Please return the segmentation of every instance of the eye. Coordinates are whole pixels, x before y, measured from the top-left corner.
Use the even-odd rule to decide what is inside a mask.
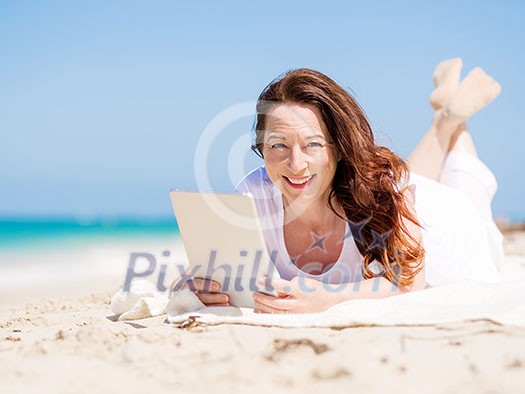
[[[285,149],[287,146],[285,144],[281,143],[275,143],[270,145],[270,149]]]
[[[316,148],[323,147],[323,145],[319,142],[309,142],[307,146],[307,147],[311,147]]]

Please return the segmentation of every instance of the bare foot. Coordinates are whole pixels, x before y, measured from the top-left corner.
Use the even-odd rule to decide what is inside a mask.
[[[445,111],[450,115],[466,119],[474,114],[490,103],[500,94],[501,90],[500,84],[487,74],[480,68],[480,67],[476,67],[463,79],[458,88],[451,98]]]
[[[445,106],[460,85],[460,74],[462,66],[462,58],[453,58],[444,61],[438,64],[435,69],[433,76],[434,85],[436,87],[430,96],[430,103],[433,108],[437,110]]]

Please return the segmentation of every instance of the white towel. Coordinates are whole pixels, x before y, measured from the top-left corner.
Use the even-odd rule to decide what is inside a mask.
[[[229,307],[207,307],[182,314],[174,313],[168,308],[168,320],[172,323],[182,323],[191,317],[199,322],[211,325],[225,323],[288,327],[301,327],[340,328],[365,325],[380,325],[384,326],[401,325],[430,325],[461,321],[490,320],[503,325],[525,326],[525,280],[493,284],[470,281],[464,281],[453,284],[382,299],[370,299],[352,300],[336,305],[321,313],[309,314],[255,314],[252,309]]]
[[[154,284],[145,280],[136,280],[131,283],[129,291],[120,290],[111,298],[111,308],[112,312],[119,316],[119,320],[133,320],[165,314],[165,308],[168,302],[168,298],[165,294],[158,292]]]
[[[172,314],[179,315],[190,311],[199,310],[205,307],[196,295],[187,288],[174,293],[171,299],[164,293],[159,292],[153,283],[143,279],[132,281],[129,291],[125,291],[121,289],[112,297],[111,304],[111,308],[112,312],[119,316],[119,320],[133,320],[146,318],[165,314],[168,304]]]

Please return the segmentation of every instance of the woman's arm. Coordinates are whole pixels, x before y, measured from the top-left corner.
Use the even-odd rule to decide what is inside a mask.
[[[301,277],[296,277],[289,281],[282,279],[271,279],[271,286],[277,290],[280,296],[278,297],[258,292],[254,293],[254,301],[257,308],[255,312],[272,313],[310,313],[321,312],[336,304],[353,299],[382,298],[401,294],[408,290],[401,290],[383,277],[374,278],[352,283],[332,284],[327,284],[311,278]],[[259,284],[264,285],[267,278],[260,278]]]
[[[425,279],[425,268],[423,260],[421,269],[415,277],[411,286],[407,288],[398,287],[383,277],[372,278],[353,283],[346,283],[335,285],[325,284],[311,278],[297,277],[289,281],[281,279],[272,279],[271,284],[282,296],[277,297],[255,292],[254,299],[259,312],[274,313],[303,313],[320,312],[336,304],[353,299],[376,298],[382,298],[418,290],[424,289],[426,284]],[[423,241],[420,227],[404,217],[402,222],[414,240],[413,244],[418,243],[422,245]],[[414,206],[414,197],[408,188],[404,193],[406,200],[407,206],[412,214],[417,218]],[[261,285],[265,283],[264,278],[259,281]]]

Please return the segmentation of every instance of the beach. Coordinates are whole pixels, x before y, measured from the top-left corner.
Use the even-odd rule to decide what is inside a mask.
[[[525,394],[525,166],[519,161],[525,141],[521,116],[525,86],[523,49],[525,0],[470,2],[360,1],[308,2],[74,1],[0,1],[0,394],[322,393]],[[208,285],[176,286],[179,276],[215,278],[231,297],[198,294]],[[275,300],[256,294],[273,281]],[[504,236],[505,259],[501,256],[501,239],[494,222]],[[191,268],[183,245],[182,234],[191,254]],[[176,201],[185,194],[188,205]]]
[[[112,244],[93,247],[83,262],[86,270],[68,277],[83,277],[68,288],[55,283],[54,289],[42,287],[43,280],[17,289],[3,287],[0,311],[0,371],[2,393],[79,393],[94,391],[98,393],[134,392],[230,393],[253,392],[325,392],[384,392],[388,390],[412,393],[505,393],[522,392],[525,373],[525,327],[496,324],[488,320],[455,322],[431,325],[385,326],[361,325],[340,329],[262,327],[237,324],[204,325],[190,319],[182,324],[167,324],[165,315],[133,321],[119,321],[110,309],[111,296],[122,286],[130,243]],[[525,232],[520,229],[505,232],[505,250],[514,265],[525,267]],[[162,254],[166,241],[132,241],[134,250],[147,250],[158,257]],[[106,267],[100,277],[85,275],[95,267]],[[116,263],[110,266],[100,263],[100,256],[110,256]]]

